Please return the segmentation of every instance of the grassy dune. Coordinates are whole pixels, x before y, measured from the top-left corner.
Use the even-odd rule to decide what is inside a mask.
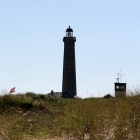
[[[38,95],[33,93],[27,93],[23,95],[6,95],[0,96],[0,140],[38,140],[61,139],[66,140],[71,139],[76,140],[131,140],[140,139],[140,97],[139,95],[122,98],[111,98],[107,99],[103,98],[76,99],[62,99],[51,96],[42,95]]]

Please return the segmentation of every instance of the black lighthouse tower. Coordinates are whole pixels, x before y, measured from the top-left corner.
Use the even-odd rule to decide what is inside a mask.
[[[66,35],[63,39],[64,45],[64,50],[63,67],[63,73],[62,90],[62,97],[67,98],[74,98],[75,95],[77,95],[76,84],[76,71],[75,54],[75,47],[76,37],[73,37],[73,29],[69,27],[70,28],[66,29]]]

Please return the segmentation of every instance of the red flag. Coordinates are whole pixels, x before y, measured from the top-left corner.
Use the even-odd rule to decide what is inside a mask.
[[[15,87],[11,89],[10,92],[11,93],[15,92]]]

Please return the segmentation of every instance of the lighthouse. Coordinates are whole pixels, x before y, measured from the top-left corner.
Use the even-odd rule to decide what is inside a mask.
[[[62,87],[62,97],[65,98],[74,98],[75,95],[77,95],[76,82],[76,70],[75,53],[75,47],[76,37],[73,36],[73,29],[69,26],[70,27],[66,29],[66,35],[63,39],[64,44],[64,48],[63,65],[63,70]]]

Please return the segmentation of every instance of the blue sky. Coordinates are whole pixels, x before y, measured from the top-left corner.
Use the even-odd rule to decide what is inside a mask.
[[[12,87],[16,87],[16,93],[24,93],[29,91],[37,93],[48,93],[52,90],[57,91],[62,91],[62,79],[63,57],[64,45],[62,40],[65,35],[65,30],[70,25],[74,31],[74,35],[77,39],[75,46],[76,48],[76,61],[77,83],[77,93],[79,97],[102,96],[109,93],[114,95],[114,82],[116,82],[117,73],[122,69],[125,75],[123,78],[123,82],[127,82],[127,88],[138,87],[140,84],[140,67],[139,63],[140,43],[140,1],[138,0],[94,0],[83,0],[79,1],[73,0],[69,1],[65,0],[23,0],[25,1],[17,0],[8,1],[0,0],[0,88],[1,94],[5,88],[8,92]]]

